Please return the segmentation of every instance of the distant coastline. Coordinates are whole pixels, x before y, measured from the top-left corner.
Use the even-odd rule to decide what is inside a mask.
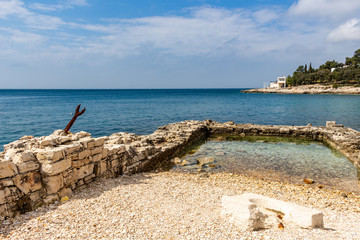
[[[248,93],[267,93],[288,94],[332,94],[353,95],[360,95],[360,87],[348,86],[339,87],[335,88],[329,85],[324,85],[316,84],[314,85],[304,85],[282,88],[266,88],[252,89],[244,90],[241,92]]]

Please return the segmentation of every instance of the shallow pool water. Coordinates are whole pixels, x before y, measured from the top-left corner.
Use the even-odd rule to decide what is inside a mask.
[[[211,140],[202,145],[194,154],[188,154],[182,160],[182,164],[175,165],[172,171],[191,172],[196,172],[200,171],[211,172],[228,172],[242,174],[249,176],[279,181],[284,181],[294,183],[303,183],[304,178],[308,178],[314,180],[317,185],[322,185],[353,192],[360,192],[359,183],[360,175],[357,169],[345,156],[319,142],[296,143],[290,142],[269,142],[259,141],[255,142],[241,141],[219,141]]]

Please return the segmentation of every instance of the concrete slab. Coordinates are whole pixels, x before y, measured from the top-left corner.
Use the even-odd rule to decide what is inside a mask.
[[[315,228],[324,228],[323,215],[320,211],[313,209],[304,207],[291,203],[251,193],[246,193],[242,195],[232,196],[223,196],[222,201],[223,209],[221,213],[221,217],[226,217],[243,229],[248,230],[254,230],[277,227],[281,223],[291,222],[302,228],[306,228],[310,229]]]

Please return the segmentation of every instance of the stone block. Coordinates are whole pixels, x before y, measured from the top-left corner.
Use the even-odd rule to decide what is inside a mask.
[[[71,163],[73,168],[79,168],[84,165],[84,161],[82,160],[78,160],[76,161],[72,161]]]
[[[89,149],[93,149],[91,148],[95,147],[95,143],[93,139],[92,138],[89,142],[88,140],[87,147]]]
[[[108,156],[108,149],[104,147],[102,153],[102,157],[105,158]]]
[[[41,176],[39,172],[30,172],[30,173],[18,175],[13,178],[14,183],[16,187],[17,187],[25,194],[29,193],[30,192],[38,190],[42,188],[41,180]]]
[[[111,164],[112,168],[119,167],[120,165],[120,164],[119,160],[115,160],[111,161]]]
[[[90,182],[96,177],[95,174],[92,174],[84,178],[85,183],[89,183]]]
[[[57,193],[63,186],[63,178],[62,174],[58,174],[58,175],[48,177],[44,178],[43,177],[43,182],[44,182],[47,193],[50,194]]]
[[[54,149],[45,149],[38,151],[37,150],[36,156],[39,162],[43,162],[48,161],[54,162],[58,161],[64,157],[63,149],[61,148],[56,148]]]
[[[82,131],[79,132],[74,135],[78,137],[79,138],[83,138],[92,136],[90,135],[92,134]]]
[[[107,163],[105,161],[101,161],[99,165],[99,174],[101,175],[105,172],[107,171]]]
[[[44,147],[51,146],[55,145],[55,143],[53,139],[54,138],[52,138],[49,136],[48,136],[43,139],[45,140],[40,141],[40,146]]]
[[[66,158],[71,159],[69,160],[73,161],[79,160],[79,157],[77,152],[74,153],[66,155]]]
[[[0,186],[5,186],[6,187],[14,185],[14,183],[12,179],[10,178],[5,178],[7,179],[2,179],[0,182]]]
[[[4,154],[4,159],[7,160],[12,160],[17,153],[21,152],[21,150],[17,149],[7,149]],[[5,144],[4,146],[6,146]]]
[[[65,188],[61,189],[61,191],[59,193],[60,198],[67,196],[73,195],[71,194],[73,193],[71,188],[69,187],[70,188]]]
[[[44,192],[45,191],[37,191],[32,193],[31,192],[30,197],[31,201],[35,202],[37,201],[43,196]]]
[[[92,174],[93,173],[94,165],[95,164],[89,164],[87,165],[80,167],[82,168],[76,169],[74,170],[75,174],[75,179],[81,179],[87,176]]]
[[[66,186],[73,185],[75,181],[74,176],[74,170],[72,169],[70,170],[68,170],[63,173],[64,182],[64,186]]]
[[[96,147],[101,146],[102,146],[107,138],[108,137],[98,137],[100,138],[95,138],[94,141]]]
[[[326,121],[326,127],[335,127],[336,125],[336,121]]]
[[[69,159],[64,159],[64,160],[54,163],[47,163],[42,165],[41,168],[42,173],[49,175],[55,175],[64,171],[71,167],[71,160]]]
[[[103,148],[102,146],[98,147],[97,147],[91,150],[91,154],[94,155],[98,154],[102,152]]]
[[[87,149],[81,152],[79,152],[79,158],[80,160],[86,158],[88,158],[91,154],[90,150]]]
[[[251,193],[246,193],[246,194],[234,196],[224,196],[222,199],[222,203],[223,209],[221,213],[221,217],[227,217],[241,228],[247,230],[257,230],[263,228],[267,228],[276,227],[280,221],[277,217],[278,213],[282,216],[282,220],[285,222],[289,221],[297,225],[302,228],[306,228],[310,229],[315,228],[324,228],[323,215],[320,211],[296,205],[291,203],[278,200]]]
[[[15,187],[9,187],[4,189],[4,194],[5,200],[7,203],[16,201],[17,200],[23,195],[18,188],[14,186]]]
[[[28,150],[24,150],[26,151],[17,154],[12,158],[12,162],[15,164],[23,163],[25,162],[32,161],[36,161],[36,160],[35,156],[33,152]]]
[[[92,158],[92,161],[95,162],[99,162],[102,158],[102,154],[96,154],[98,155],[94,155]]]
[[[79,144],[72,144],[70,145],[64,146],[64,150],[67,155],[70,154],[72,154],[76,152],[80,151],[81,147],[81,145]]]
[[[5,199],[5,190],[0,190],[0,205],[5,203],[6,202]]]
[[[3,160],[1,161],[0,162],[0,178],[4,178],[13,176],[18,173],[16,166],[16,165],[9,160]]]
[[[17,166],[19,170],[20,173],[23,173],[31,171],[38,170],[40,166],[40,164],[39,163],[34,161],[29,161],[31,162],[24,162],[17,164]]]

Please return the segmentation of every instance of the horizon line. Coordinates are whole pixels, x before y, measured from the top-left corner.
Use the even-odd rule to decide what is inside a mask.
[[[236,88],[5,88],[1,89],[0,87],[0,91],[3,90],[198,90],[225,89],[251,89],[253,88],[245,87],[238,87]]]

